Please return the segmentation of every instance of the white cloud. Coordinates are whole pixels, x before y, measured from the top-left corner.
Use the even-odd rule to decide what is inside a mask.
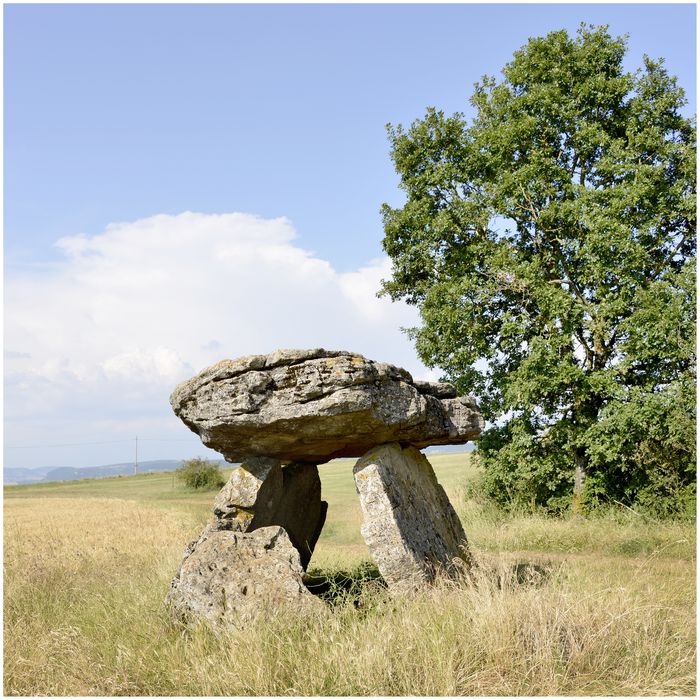
[[[130,381],[156,382],[176,380],[189,370],[189,366],[184,362],[174,350],[164,347],[157,347],[152,349],[138,349],[125,352],[108,358],[100,364],[108,378],[123,379]]]
[[[382,302],[377,301],[377,292],[380,288],[382,279],[389,278],[391,273],[391,261],[387,258],[376,259],[357,271],[340,274],[338,282],[341,292],[360,312],[366,318],[375,321],[380,321],[391,308],[391,302],[386,299]]]
[[[175,435],[180,428],[169,413],[168,396],[175,384],[221,358],[268,352],[281,347],[319,347],[357,351],[371,358],[397,364],[422,377],[427,373],[416,357],[411,342],[399,329],[419,322],[416,310],[375,296],[381,279],[390,276],[389,259],[374,260],[355,272],[338,273],[331,264],[296,245],[294,228],[286,218],[270,220],[239,213],[212,215],[187,212],[176,216],[160,215],[133,222],[111,224],[101,235],[64,237],[56,244],[65,254],[65,261],[48,272],[15,274],[6,278],[5,307],[6,346],[13,349],[6,357],[6,442],[79,439],[85,436],[110,439],[99,430],[115,434],[128,419],[130,432],[139,424]]]

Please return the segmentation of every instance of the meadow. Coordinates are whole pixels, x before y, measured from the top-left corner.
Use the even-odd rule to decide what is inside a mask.
[[[4,488],[4,694],[9,695],[683,695],[696,695],[696,530],[693,522],[657,521],[627,510],[556,519],[538,515],[506,514],[467,497],[466,485],[477,474],[468,452],[429,456],[439,478],[463,521],[477,565],[472,576],[456,581],[442,581],[421,595],[393,599],[380,584],[359,531],[361,515],[352,477],[352,460],[339,460],[320,467],[324,499],[329,502],[328,519],[308,570],[314,581],[330,580],[326,607],[313,616],[278,615],[218,637],[204,627],[184,629],[172,623],[162,603],[186,544],[197,536],[206,520],[215,492],[189,492],[169,473]]]

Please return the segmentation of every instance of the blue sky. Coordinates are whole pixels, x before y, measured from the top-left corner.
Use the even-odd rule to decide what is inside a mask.
[[[131,439],[135,433],[164,439],[144,450],[143,459],[205,453],[171,415],[166,398],[175,383],[217,359],[292,344],[343,347],[426,374],[398,326],[416,322],[413,310],[373,299],[377,284],[387,270],[381,247],[380,204],[402,201],[388,153],[385,123],[408,123],[423,115],[427,106],[470,114],[468,99],[475,81],[500,69],[529,37],[564,27],[574,32],[581,22],[610,25],[612,34],[629,34],[628,68],[639,67],[643,53],[663,58],[689,96],[688,114],[695,114],[695,5],[507,5],[4,5],[5,136],[4,241],[6,298],[5,423],[6,465],[85,464],[130,460],[132,446],[41,447],[61,443]]]

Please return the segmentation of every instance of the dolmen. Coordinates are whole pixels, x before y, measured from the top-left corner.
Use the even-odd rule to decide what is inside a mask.
[[[322,499],[318,466],[338,457],[358,458],[353,473],[363,515],[362,534],[378,568],[391,592],[414,591],[433,581],[439,570],[450,571],[455,560],[467,557],[467,539],[460,522],[421,448],[433,445],[462,444],[482,433],[483,419],[473,397],[459,396],[451,384],[415,381],[406,370],[349,352],[318,349],[288,350],[221,361],[176,387],[170,399],[174,412],[206,445],[238,465],[214,501],[212,517],[197,541],[188,545],[166,600],[176,618],[200,619],[214,627],[242,623],[263,611],[288,603],[303,609],[323,605],[304,585],[303,576],[325,522],[327,505]]]

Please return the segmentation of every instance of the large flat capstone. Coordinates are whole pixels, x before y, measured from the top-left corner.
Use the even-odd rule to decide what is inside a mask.
[[[321,463],[336,457],[358,457],[377,445],[394,442],[419,447],[447,444],[462,444],[479,435],[483,427],[483,419],[472,397],[457,397],[453,386],[442,383],[415,382],[407,371],[389,364],[369,360],[355,353],[313,349],[309,350],[279,350],[268,355],[255,355],[217,363],[177,386],[170,398],[174,411],[192,431],[198,434],[205,445],[223,454],[229,461],[236,462],[259,456],[297,462]]]

